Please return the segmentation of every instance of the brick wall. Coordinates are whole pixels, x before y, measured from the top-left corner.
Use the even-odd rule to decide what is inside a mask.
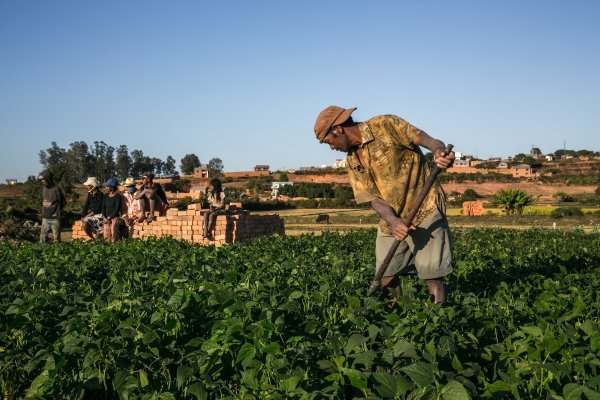
[[[276,234],[284,235],[285,231],[283,219],[276,214],[266,215],[253,215],[246,213],[240,213],[217,216],[214,234],[214,241],[208,242],[204,240],[203,229],[203,219],[197,204],[191,204],[188,210],[169,209],[166,216],[158,217],[156,221],[149,224],[145,223],[135,223],[133,237],[138,238],[169,236],[178,239],[201,244],[212,244],[219,246],[228,243],[236,243],[245,241],[258,236]],[[81,221],[77,220],[73,226],[72,239],[89,239],[82,229]]]
[[[467,202],[463,202],[463,215],[470,216],[480,216],[484,215],[485,212],[483,207],[483,203],[480,201],[465,201]]]
[[[246,178],[254,178],[264,176],[270,176],[270,172],[268,171],[244,171],[242,172],[224,172],[224,177],[229,178],[235,179]]]

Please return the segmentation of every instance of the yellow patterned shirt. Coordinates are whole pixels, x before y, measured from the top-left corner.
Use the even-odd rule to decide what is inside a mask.
[[[413,140],[421,131],[401,118],[391,115],[382,115],[357,124],[362,137],[362,155],[366,165],[361,165],[355,150],[347,154],[347,167],[351,183],[357,203],[369,202],[379,197],[393,208],[397,215],[403,218],[407,217],[411,209],[412,204],[423,188],[429,174],[429,168],[422,152],[418,145],[413,144]],[[445,203],[445,195],[437,179],[412,223],[416,226],[421,223],[426,216],[440,206]],[[391,230],[387,222],[381,219],[379,225],[383,233],[391,234]]]

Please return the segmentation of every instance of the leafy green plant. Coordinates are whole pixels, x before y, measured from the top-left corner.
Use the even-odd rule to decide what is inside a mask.
[[[503,208],[507,215],[522,214],[524,207],[532,204],[534,199],[521,190],[508,188],[509,189],[503,189],[496,193],[492,201],[495,206],[499,206]]]
[[[374,230],[291,237],[264,237],[242,245],[203,247],[166,238],[113,244],[0,244],[0,386],[6,398],[117,398],[122,399],[225,398],[338,399],[363,398],[460,399],[479,398],[596,398],[600,390],[600,353],[599,298],[600,232],[531,230],[523,232],[499,229],[453,230],[455,270],[448,278],[449,304],[442,308],[431,304],[420,280],[403,279],[403,302],[390,311],[384,298],[367,296],[367,288],[374,271]]]
[[[561,192],[563,191],[553,194],[553,197],[559,202],[571,202],[574,200],[572,196],[565,192]]]

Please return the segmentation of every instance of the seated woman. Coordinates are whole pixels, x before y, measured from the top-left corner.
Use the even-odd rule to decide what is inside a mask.
[[[215,226],[217,216],[224,213],[225,207],[225,195],[222,189],[222,185],[220,180],[215,178],[216,179],[211,180],[206,190],[206,200],[209,206],[208,210],[202,212],[203,214],[204,237],[206,240],[213,241],[214,239],[213,233]]]
[[[104,237],[105,241],[112,243],[120,240],[123,236],[123,230],[122,228],[125,224],[121,217],[124,210],[124,203],[122,195],[118,191],[119,182],[113,178],[111,178],[102,185],[108,188],[103,200],[102,213],[104,220]]]

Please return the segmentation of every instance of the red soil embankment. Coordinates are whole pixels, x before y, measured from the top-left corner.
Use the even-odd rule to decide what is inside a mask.
[[[501,190],[510,188],[522,190],[529,195],[551,200],[553,195],[558,192],[564,192],[573,196],[594,194],[596,186],[569,185],[559,184],[553,185],[545,183],[534,182],[501,183],[497,182],[479,183],[469,182],[471,183],[447,183],[442,185],[446,193],[449,194],[453,192],[462,193],[467,189],[474,189],[479,195],[486,196],[491,196]],[[335,174],[317,175],[298,175],[290,174],[288,177],[291,182],[339,183],[340,184],[349,184],[349,178],[347,174],[339,175]]]
[[[541,196],[541,198],[551,198],[556,192],[564,192],[571,195],[587,195],[592,194],[596,191],[596,186],[566,185],[553,185],[536,182],[506,183],[493,183],[448,183],[442,185],[447,194],[452,192],[463,193],[467,189],[474,189],[479,195],[486,196],[493,195],[501,190],[510,188],[521,190],[527,194],[533,196]]]

